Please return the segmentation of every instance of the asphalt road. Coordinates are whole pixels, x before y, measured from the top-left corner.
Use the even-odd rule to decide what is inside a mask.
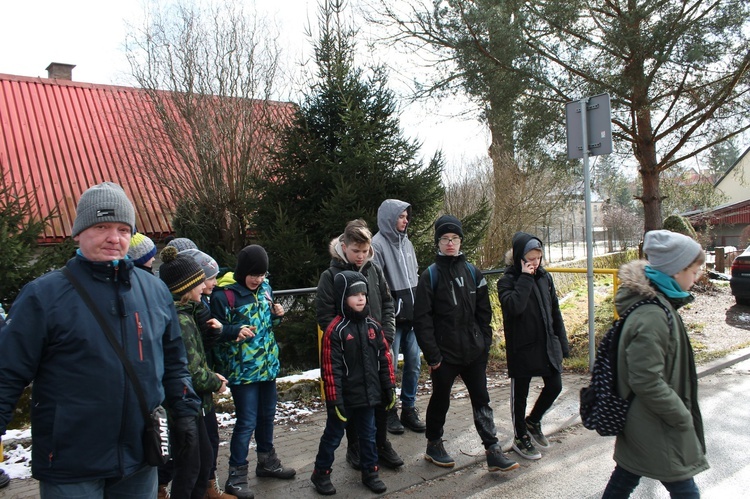
[[[477,499],[502,498],[600,498],[614,465],[612,458],[614,438],[604,438],[577,425],[555,434],[550,448],[539,461],[522,461],[519,470],[507,473],[488,473],[484,465],[475,465],[414,487],[387,496],[395,498],[440,498],[457,497]],[[711,469],[695,477],[703,498],[728,499],[750,497],[750,432],[747,427],[750,410],[750,359],[701,378],[699,386],[700,402],[706,430],[707,452]],[[658,481],[643,479],[632,498],[667,498],[670,496]],[[517,457],[512,451],[509,456]]]

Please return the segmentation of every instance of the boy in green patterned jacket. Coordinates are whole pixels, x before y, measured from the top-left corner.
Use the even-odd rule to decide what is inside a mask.
[[[234,275],[235,282],[223,288],[216,288],[212,294],[210,305],[212,315],[223,324],[222,336],[213,350],[217,370],[226,376],[234,401],[236,413],[236,421],[230,444],[229,475],[225,487],[226,492],[242,499],[253,498],[253,493],[249,490],[247,481],[248,463],[248,449],[251,437],[255,433],[258,460],[256,468],[256,476],[292,479],[297,471],[282,466],[273,446],[273,430],[277,399],[276,380],[279,369],[279,350],[272,328],[280,323],[284,314],[284,308],[273,300],[273,291],[265,279],[268,268],[268,255],[260,245],[249,245],[239,253]]]

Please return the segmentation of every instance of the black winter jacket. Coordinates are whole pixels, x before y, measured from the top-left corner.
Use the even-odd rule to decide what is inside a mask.
[[[498,282],[497,287],[503,315],[503,325],[506,344],[508,371],[509,377],[526,377],[551,375],[553,371],[562,372],[562,358],[568,356],[568,341],[552,277],[541,265],[534,275],[523,273],[521,269],[521,261],[526,244],[533,236],[519,232],[513,241],[512,262],[506,269],[504,275]]]
[[[488,354],[492,340],[491,318],[492,314],[487,284],[480,270],[466,261],[464,255],[450,256],[439,254],[436,257],[437,270],[434,291],[429,269],[422,272],[417,286],[415,305],[414,328],[419,345],[429,366],[434,366],[444,361],[456,365],[465,366]],[[475,272],[470,271],[470,264]]]
[[[361,274],[349,271],[344,271],[337,274],[334,280],[334,292],[337,314],[326,330],[323,339],[321,358],[322,373],[327,405],[343,405],[348,408],[373,407],[381,403],[381,395],[384,390],[390,390],[395,387],[395,380],[390,349],[379,324],[368,316],[368,308],[359,313],[352,311],[343,301],[347,286],[351,282],[364,280]]]
[[[67,483],[128,476],[145,465],[142,445],[144,418],[130,380],[121,362],[93,315],[65,276],[57,269],[25,285],[14,303],[0,337],[0,435],[4,433],[22,390],[33,380],[32,399],[32,473],[35,478],[55,483]],[[172,417],[198,416],[200,401],[193,390],[178,319],[171,296],[165,284],[154,276],[133,267],[132,261],[97,263],[78,255],[66,264],[89,293],[121,343],[141,383],[150,410],[166,400]]]

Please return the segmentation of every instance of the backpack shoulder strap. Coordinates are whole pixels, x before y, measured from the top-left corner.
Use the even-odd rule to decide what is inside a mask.
[[[436,290],[438,277],[437,274],[437,267],[435,263],[433,263],[428,266],[429,276],[430,276],[431,288],[433,292]]]
[[[480,273],[475,265],[470,263],[466,260],[465,263],[470,272],[475,283],[475,287],[477,287],[478,288],[481,281],[477,279],[477,273],[482,274]]]
[[[228,288],[224,288],[224,292],[230,309],[234,309],[235,307],[235,296],[234,291]]]

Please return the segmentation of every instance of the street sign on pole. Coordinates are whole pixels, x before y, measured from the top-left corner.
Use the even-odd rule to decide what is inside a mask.
[[[587,98],[588,102],[585,107],[586,111],[587,131],[586,135],[589,155],[594,156],[612,153],[611,120],[610,98],[608,94],[602,94]],[[581,110],[582,106],[581,101],[574,101],[566,104],[566,126],[568,159],[583,158],[583,141],[584,135],[582,123],[583,117]]]
[[[608,154],[612,152],[610,102],[608,94],[601,94],[593,97],[587,97],[566,104],[566,120],[568,155],[568,159],[583,158],[585,206],[588,298],[589,350],[589,370],[593,369],[595,353],[593,248],[593,218],[591,204],[589,156]]]

